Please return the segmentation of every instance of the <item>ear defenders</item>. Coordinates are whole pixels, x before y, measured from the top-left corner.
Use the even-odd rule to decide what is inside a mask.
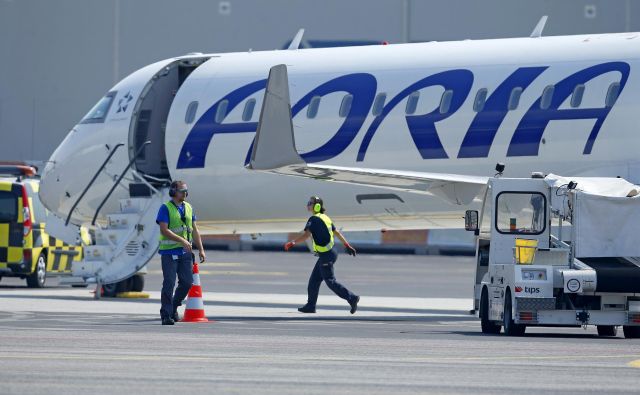
[[[177,184],[172,184],[169,190],[169,195],[170,197],[174,197],[179,190],[177,187]],[[185,197],[188,197],[188,191],[184,189]]]
[[[322,199],[316,196],[312,196],[309,200],[308,206],[313,204],[313,212],[316,213],[320,213],[322,209]]]

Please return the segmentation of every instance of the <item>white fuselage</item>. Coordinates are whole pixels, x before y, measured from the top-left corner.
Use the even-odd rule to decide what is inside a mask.
[[[138,159],[133,167],[142,173],[187,182],[201,231],[206,234],[280,232],[299,231],[303,224],[308,196],[321,195],[332,218],[344,230],[434,228],[462,226],[462,208],[432,197],[249,172],[244,166],[254,137],[269,69],[276,64],[288,65],[296,146],[308,163],[490,176],[497,161],[505,163],[508,177],[526,177],[533,171],[552,172],[569,176],[620,176],[636,183],[640,182],[638,111],[640,107],[640,78],[634,70],[640,66],[640,34],[636,33],[446,42],[321,49],[288,50],[187,56],[157,62],[130,75],[113,88],[106,114],[94,113],[94,120],[78,123],[54,153],[43,174],[40,196],[47,207],[65,218],[72,205],[116,143],[124,143],[80,203],[71,218],[76,224],[90,219],[100,201],[143,140],[152,140],[144,159]],[[117,198],[129,195],[126,187],[118,187],[105,208],[117,204]]]

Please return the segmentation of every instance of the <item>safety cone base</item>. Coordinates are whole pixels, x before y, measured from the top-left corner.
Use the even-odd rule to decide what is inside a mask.
[[[184,315],[180,322],[209,322],[209,321],[205,314],[204,307],[202,290],[199,275],[197,262],[193,267],[193,284],[190,289],[189,292]]]
[[[196,317],[190,318],[192,317],[186,318],[188,317],[184,317],[178,322],[209,322],[208,318],[206,317]]]

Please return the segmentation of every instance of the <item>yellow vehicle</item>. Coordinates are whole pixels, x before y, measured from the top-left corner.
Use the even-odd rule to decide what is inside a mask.
[[[80,240],[78,245],[70,245],[47,234],[45,227],[47,212],[38,197],[39,181],[34,167],[23,165],[0,165],[0,277],[19,277],[25,279],[29,287],[40,288],[45,286],[47,277],[54,276],[69,276],[71,272],[71,264],[73,260],[80,261],[83,257],[83,250]]]

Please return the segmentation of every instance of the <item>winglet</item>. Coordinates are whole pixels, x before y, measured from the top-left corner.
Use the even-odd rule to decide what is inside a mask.
[[[535,27],[530,36],[532,38],[538,38],[542,36],[542,33],[547,21],[548,17],[547,15],[543,15]]]
[[[290,50],[298,50],[301,43],[305,29],[299,29],[287,49]]]
[[[287,69],[285,64],[273,66],[270,70],[256,134],[250,160],[246,167],[252,170],[270,170],[285,166],[305,163],[296,150],[292,120]]]

